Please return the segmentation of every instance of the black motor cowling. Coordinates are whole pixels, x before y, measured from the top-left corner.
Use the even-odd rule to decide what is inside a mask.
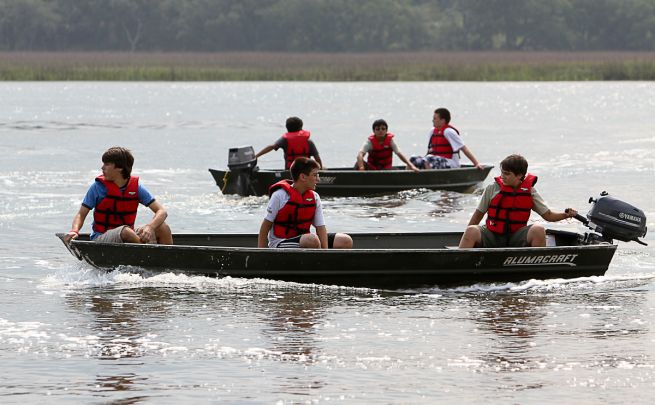
[[[228,154],[228,168],[232,171],[237,171],[241,170],[250,171],[257,165],[257,161],[254,150],[252,146],[244,146],[240,147],[230,148]]]
[[[622,241],[635,241],[642,244],[646,244],[637,238],[645,236],[647,232],[646,221],[646,217],[643,211],[625,202],[624,202],[610,196],[604,190],[596,200],[592,196],[588,201],[593,204],[591,209],[587,214],[588,221],[587,226],[596,232],[600,233],[604,239],[610,241],[614,239]]]
[[[230,171],[223,189],[223,193],[228,194],[235,194],[243,196],[255,195],[252,183],[252,173],[258,169],[254,150],[252,146],[243,146],[229,149],[228,156],[228,167]]]

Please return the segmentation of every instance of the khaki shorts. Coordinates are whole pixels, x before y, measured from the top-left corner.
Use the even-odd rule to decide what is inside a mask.
[[[481,234],[482,247],[486,248],[507,247],[524,247],[528,246],[527,237],[528,232],[532,225],[526,226],[511,234],[503,235],[498,234],[491,231],[485,226],[481,224],[480,228]]]
[[[124,225],[116,228],[111,229],[100,235],[94,239],[94,242],[109,243],[124,243],[121,237],[121,233],[123,228],[128,225]],[[153,231],[152,238],[146,243],[156,243],[156,237]],[[137,228],[137,235],[140,228]]]

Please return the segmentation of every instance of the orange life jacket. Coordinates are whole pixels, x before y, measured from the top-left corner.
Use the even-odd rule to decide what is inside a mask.
[[[280,188],[286,191],[290,198],[285,205],[278,212],[274,220],[273,227],[273,232],[276,237],[285,239],[294,237],[302,234],[309,233],[311,224],[313,222],[316,209],[316,200],[314,190],[308,190],[301,195],[292,185],[291,180],[282,180],[272,185],[269,189],[269,196]]]
[[[439,129],[435,127],[432,135],[429,142],[428,149],[428,154],[440,156],[448,159],[452,159],[454,153],[459,153],[454,151],[450,143],[446,137],[445,139],[444,133],[447,128],[451,128],[459,134],[459,131],[455,128],[448,124],[443,127],[444,128]]]
[[[287,142],[287,147],[285,151],[285,169],[289,169],[294,160],[299,157],[310,157],[309,139],[310,135],[309,131],[300,130],[296,132],[288,132],[283,135],[283,137]]]
[[[390,133],[387,133],[382,143],[378,141],[374,134],[369,136],[368,138],[371,142],[372,148],[368,153],[368,161],[367,159],[368,168],[372,170],[392,169],[393,153],[391,146],[391,142],[394,135]]]
[[[106,196],[95,206],[93,216],[94,220],[93,229],[96,232],[103,233],[109,230],[123,225],[127,225],[134,228],[139,202],[138,187],[138,177],[133,176],[129,178],[127,185],[123,191],[112,181],[108,181],[101,175],[94,180],[102,183],[106,188],[107,192]]]
[[[494,179],[500,185],[501,189],[499,193],[493,197],[490,203],[487,214],[486,227],[493,232],[499,234],[509,234],[514,232],[527,225],[533,205],[532,188],[537,181],[537,177],[531,174],[527,174],[522,182],[517,189],[506,185],[502,181],[500,176]]]

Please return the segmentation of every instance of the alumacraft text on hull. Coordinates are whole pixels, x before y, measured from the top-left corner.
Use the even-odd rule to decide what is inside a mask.
[[[462,168],[453,169],[423,170],[418,173],[407,170],[403,167],[399,166],[391,170],[365,171],[360,171],[353,168],[328,168],[319,172],[320,178],[316,191],[322,196],[364,196],[398,192],[405,190],[423,188],[436,190],[469,191],[485,179],[493,166],[485,166],[483,170],[465,164]],[[257,196],[266,195],[270,185],[282,179],[290,178],[289,171],[282,170],[258,169],[253,148],[249,146],[238,148],[230,148],[228,159],[228,170],[208,169],[223,194],[234,194],[244,196]]]
[[[111,269],[121,265],[138,267],[158,272],[169,271],[202,276],[258,278],[308,283],[392,289],[426,286],[462,284],[493,281],[516,281],[532,279],[571,278],[605,275],[617,247],[612,240],[632,241],[646,234],[646,218],[642,211],[605,194],[596,200],[586,218],[578,216],[592,231],[583,234],[553,230],[548,231],[548,246],[535,248],[449,249],[458,243],[462,233],[352,233],[355,248],[350,250],[290,249],[256,249],[257,234],[174,234],[175,245],[113,244],[90,242],[87,234],[65,245],[74,256],[96,267]],[[56,234],[63,242],[64,234]]]

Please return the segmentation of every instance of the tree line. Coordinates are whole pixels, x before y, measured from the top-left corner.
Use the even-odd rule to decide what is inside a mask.
[[[655,50],[655,0],[335,0],[0,0],[0,50],[9,51],[259,51],[316,52],[463,51],[469,50],[540,51]]]

